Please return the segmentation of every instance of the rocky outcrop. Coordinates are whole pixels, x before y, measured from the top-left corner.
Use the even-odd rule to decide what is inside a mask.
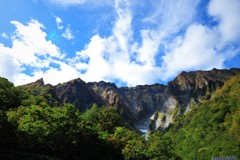
[[[161,106],[159,106],[163,91],[165,90],[166,86],[160,84],[148,85],[141,85],[134,87],[126,87],[118,88],[115,84],[107,82],[101,81],[99,82],[93,82],[87,83],[88,87],[91,89],[99,96],[106,106],[113,106],[117,107],[121,117],[136,128],[141,130],[145,130],[148,129],[148,123],[150,116],[157,110],[155,109]]]
[[[210,71],[206,71],[184,72],[180,73],[173,81],[169,82],[165,90],[161,99],[160,107],[156,109],[156,112],[151,116],[150,130],[154,130],[158,129],[163,130],[171,124],[178,115],[187,113],[191,108],[196,107],[206,100],[210,99],[214,94],[215,90],[223,86],[224,82],[228,79],[234,76],[240,72],[240,69],[223,70],[214,69]]]
[[[227,70],[222,70],[214,69],[210,71],[204,71],[184,72],[180,73],[177,77],[166,85],[159,84],[147,85],[141,85],[134,87],[123,87],[119,88],[113,83],[106,82],[102,81],[98,82],[91,82],[87,83],[78,78],[74,80],[54,86],[50,85],[45,85],[42,79],[24,86],[28,88],[28,89],[37,88],[38,92],[31,91],[32,94],[40,94],[42,95],[50,93],[52,100],[47,104],[54,105],[61,105],[65,103],[70,103],[74,105],[82,112],[84,112],[95,103],[102,107],[102,105],[109,106],[115,106],[120,114],[123,120],[127,122],[134,128],[134,127],[140,130],[148,130],[150,131],[158,129],[163,130],[167,128],[179,115],[187,113],[191,108],[196,107],[206,100],[210,99],[214,94],[215,90],[223,86],[224,82],[228,79],[240,73],[240,69],[233,69]]]
[[[105,106],[112,106],[117,107],[117,111],[120,113],[121,117],[133,127],[134,127],[134,124],[137,120],[136,115],[135,117],[134,112],[131,111],[131,107],[125,103],[125,98],[120,94],[119,89],[114,83],[104,82],[105,81],[102,81],[98,82],[91,82],[87,83],[88,88],[90,89],[103,101]]]
[[[99,106],[104,105],[104,102],[90,89],[88,88],[87,83],[78,78],[65,83],[56,85],[55,87],[55,91],[58,98],[61,104],[66,103],[70,103],[76,106],[81,112],[85,112],[88,108],[92,106],[93,103],[95,103],[99,105]]]

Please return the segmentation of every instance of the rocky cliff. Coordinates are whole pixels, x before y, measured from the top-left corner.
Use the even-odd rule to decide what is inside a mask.
[[[184,72],[180,73],[173,81],[169,82],[161,98],[160,107],[157,108],[155,112],[151,117],[150,130],[154,130],[158,129],[163,130],[171,124],[177,116],[183,114],[187,113],[190,109],[199,105],[204,101],[209,99],[213,97],[215,90],[223,86],[225,81],[239,73],[240,69],[233,69],[227,70],[222,70],[214,69],[210,71],[206,71]]]
[[[70,103],[76,106],[80,111],[84,112],[95,103],[102,107],[102,105],[109,106],[115,106],[123,119],[132,126],[142,131],[150,130],[149,131],[158,129],[163,130],[171,124],[179,115],[187,113],[191,108],[196,107],[204,101],[209,99],[214,96],[215,89],[222,87],[225,81],[239,73],[240,73],[240,69],[220,70],[214,69],[209,71],[182,72],[173,80],[166,85],[159,84],[147,85],[141,85],[134,87],[124,87],[118,88],[115,84],[103,81],[97,82],[91,82],[87,83],[78,78],[74,80],[54,86],[49,85],[45,85],[42,79],[24,86],[27,87],[41,87],[46,88],[44,94],[49,91],[52,98],[58,105],[62,105],[64,103]]]

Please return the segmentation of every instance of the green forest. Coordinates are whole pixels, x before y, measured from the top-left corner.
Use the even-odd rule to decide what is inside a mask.
[[[186,160],[199,159],[210,159],[214,157],[225,156],[236,156],[240,158],[240,75],[232,78],[225,83],[223,87],[215,92],[213,98],[194,108],[185,115],[180,115],[175,119],[173,124],[164,131],[156,131],[146,137],[138,132],[131,129],[128,124],[122,120],[115,107],[97,106],[95,103],[87,112],[81,113],[74,105],[66,103],[60,106],[51,94],[48,87],[15,86],[5,78],[0,78],[0,159],[10,160],[15,159],[60,160],[70,159],[74,160],[81,159],[102,159],[106,160],[110,159],[143,160],[175,160],[182,159]]]

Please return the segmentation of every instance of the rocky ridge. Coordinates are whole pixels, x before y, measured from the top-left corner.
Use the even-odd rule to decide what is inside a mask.
[[[223,86],[224,82],[228,79],[240,73],[240,69],[233,68],[229,70],[222,70],[214,69],[210,71],[204,71],[184,72],[180,73],[177,77],[166,85],[159,84],[147,85],[141,85],[134,87],[122,87],[118,88],[115,84],[103,81],[97,82],[91,82],[87,83],[78,78],[74,80],[53,86],[49,84],[45,85],[42,79],[27,85],[33,87],[40,86],[47,87],[59,105],[66,103],[74,104],[80,111],[84,112],[95,103],[102,107],[102,105],[109,106],[115,106],[123,119],[132,126],[144,132],[147,130],[151,131],[156,129],[165,130],[180,114],[186,114],[191,108],[196,107],[206,100],[210,99],[214,94],[215,90]]]

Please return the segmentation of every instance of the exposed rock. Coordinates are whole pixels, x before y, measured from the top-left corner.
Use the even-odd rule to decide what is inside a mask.
[[[163,130],[169,126],[180,114],[186,114],[191,108],[196,107],[206,100],[210,99],[214,94],[215,90],[223,86],[224,82],[228,79],[240,73],[240,69],[235,68],[228,70],[222,70],[214,69],[210,71],[181,72],[173,81],[169,82],[166,86],[161,84],[145,85],[141,85],[134,87],[125,87],[119,88],[113,83],[105,82],[103,81],[86,83],[79,78],[65,83],[54,86],[50,85],[44,85],[43,78],[24,86],[35,88],[42,87],[41,94],[49,93],[56,100],[48,103],[54,106],[56,101],[60,106],[64,103],[70,103],[76,106],[81,112],[85,112],[94,102],[100,106],[104,105],[107,106],[115,106],[123,119],[131,125],[134,126],[140,130],[148,130],[146,129],[154,130],[158,129]],[[34,94],[39,93],[32,92]]]
[[[163,130],[170,125],[179,114],[186,114],[192,107],[196,107],[206,100],[210,99],[214,94],[215,90],[223,86],[225,81],[240,72],[240,69],[234,69],[226,70],[222,70],[214,69],[210,71],[206,71],[184,72],[180,73],[173,81],[169,82],[165,90],[161,99],[161,105],[156,110],[154,114],[151,119],[150,130],[154,130],[158,129]],[[164,119],[163,116],[159,116],[159,113],[164,114]]]
[[[30,83],[26,85],[23,86],[33,86],[31,87],[44,86],[45,85],[44,82],[43,78],[38,79],[37,81]]]
[[[119,92],[119,89],[115,84],[107,82],[101,81],[99,82],[91,82],[87,83],[88,87],[93,90],[95,94],[99,96],[102,101],[103,101],[105,106],[112,106],[117,107],[117,110],[120,114],[123,119],[123,120],[127,121],[130,125],[134,126],[134,122],[137,121],[137,120],[133,113],[130,109],[130,105],[129,107],[125,102],[125,100]]]
[[[62,84],[58,84],[55,88],[57,96],[60,101],[60,103],[70,103],[76,106],[81,112],[85,112],[88,108],[92,106],[93,103],[95,103],[101,106],[101,105],[105,104],[104,103],[92,90],[88,88],[87,84],[85,82],[78,78],[79,79],[72,80],[68,82]]]

